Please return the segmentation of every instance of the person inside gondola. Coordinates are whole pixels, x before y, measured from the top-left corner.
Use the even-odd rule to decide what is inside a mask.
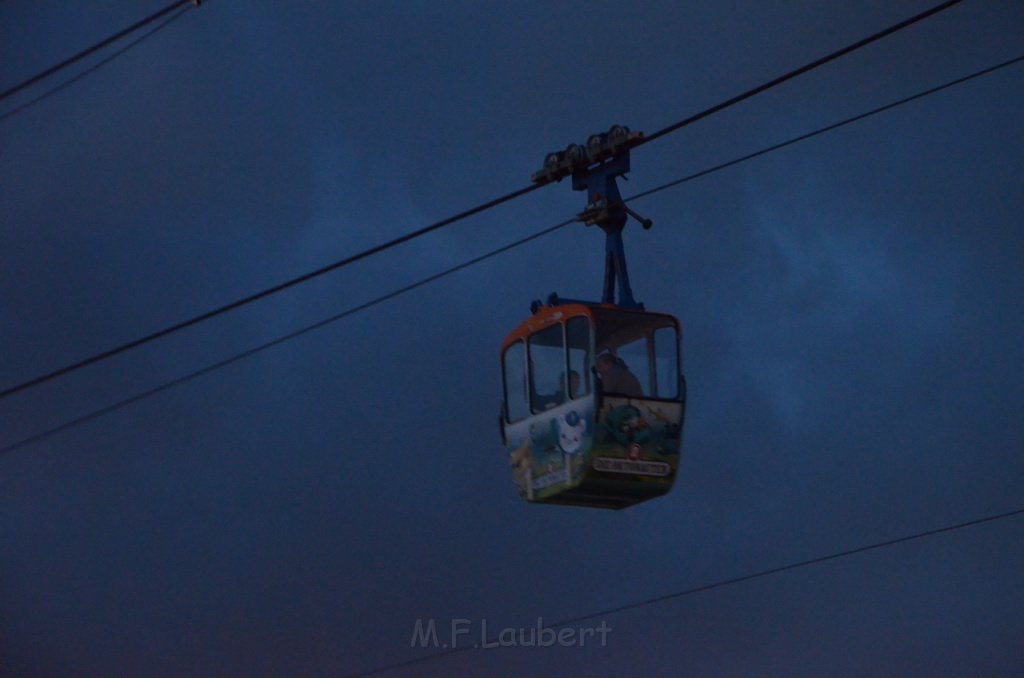
[[[598,355],[595,364],[595,370],[601,382],[602,390],[606,393],[623,395],[631,397],[643,397],[642,389],[638,379],[628,368],[623,360],[608,352],[604,352]]]

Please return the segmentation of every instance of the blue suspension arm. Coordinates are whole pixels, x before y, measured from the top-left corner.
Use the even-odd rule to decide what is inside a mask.
[[[622,233],[629,216],[633,216],[648,230],[652,222],[641,217],[624,205],[615,180],[630,170],[629,149],[643,138],[643,133],[631,132],[626,127],[615,125],[608,133],[592,135],[584,146],[572,144],[563,152],[552,153],[547,156],[543,168],[531,177],[536,184],[558,181],[571,173],[573,190],[586,191],[588,198],[587,208],[577,216],[588,226],[597,225],[606,233],[605,268],[602,302],[630,309],[644,309],[643,304],[634,299],[629,280]],[[614,302],[616,281],[619,289],[619,303]]]

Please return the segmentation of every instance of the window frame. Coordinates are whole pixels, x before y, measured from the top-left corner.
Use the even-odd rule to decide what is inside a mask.
[[[565,368],[564,372],[566,376],[565,392],[567,396],[567,402],[578,400],[593,395],[596,390],[596,379],[593,373],[595,331],[593,318],[588,314],[580,314],[567,317],[562,324],[563,330],[565,357]],[[573,367],[569,351],[569,322],[580,318],[586,322],[587,338],[585,350],[585,364],[580,375],[582,385],[586,386],[586,391],[578,395],[573,396],[569,383],[569,375]]]
[[[522,421],[532,416],[529,399],[530,378],[529,371],[528,344],[525,338],[520,338],[508,345],[502,353],[501,357],[503,410],[503,418],[506,423],[510,424]],[[507,370],[507,355],[517,345],[522,347],[522,362],[521,366],[526,384],[527,392],[523,393],[526,415],[512,420],[509,405],[508,377]]]
[[[653,328],[648,335],[649,349],[649,365],[653,390],[658,393],[658,373],[656,361],[658,356],[655,335],[659,330],[672,329],[674,338],[673,345],[675,370],[674,371],[674,385],[675,397],[669,398],[659,396],[651,399],[676,402],[682,402],[683,396],[680,382],[683,375],[681,349],[681,334],[679,326],[675,323]]]
[[[528,407],[531,416],[543,413],[548,410],[551,406],[534,409],[534,397],[540,398],[540,394],[536,389],[534,378],[533,343],[531,339],[556,327],[560,330],[562,354],[562,372],[566,372],[567,366],[566,325],[560,319],[557,323],[553,323],[530,333],[525,339],[527,363]]]
[[[658,393],[658,387],[656,360],[657,356],[654,336],[657,331],[663,329],[670,329],[674,332],[675,372],[675,397],[664,397],[660,395],[645,395],[634,399],[667,402],[683,402],[684,392],[680,383],[683,373],[682,366],[681,343],[682,333],[678,322],[673,316],[665,314],[637,314],[630,320],[643,321],[650,325],[641,333],[625,342],[616,345],[616,351],[623,346],[631,344],[642,339],[644,343],[647,362],[646,370],[651,393]],[[598,309],[592,321],[592,340],[595,352],[599,349],[596,345],[598,332],[602,324],[602,320],[606,321],[604,330],[616,323],[629,326],[630,322],[624,322],[633,313],[620,309]],[[620,330],[605,337],[606,344],[601,346],[601,350],[608,348],[607,341],[617,334],[622,334]],[[607,393],[614,398],[620,394]]]

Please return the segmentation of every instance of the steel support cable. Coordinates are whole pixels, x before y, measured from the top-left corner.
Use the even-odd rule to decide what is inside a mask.
[[[284,343],[352,315],[370,308],[529,242],[575,222],[572,218],[433,275],[294,331],[180,377],[144,391],[14,443],[0,448],[0,454],[7,453],[40,441],[57,433],[70,429],[187,382]]]
[[[541,185],[531,185],[412,232],[268,288],[110,349],[0,391],[0,398],[4,398],[125,352],[231,311],[379,253],[516,198],[538,189]]]
[[[0,399],[4,398],[114,356],[241,307],[372,255],[376,254],[533,191],[549,182],[534,184],[401,237],[342,260],[188,319],[142,337],[15,385],[0,391]],[[821,58],[665,128],[640,141],[637,145],[648,142],[686,126],[827,63],[962,2],[964,0],[949,0],[932,8]]]
[[[732,106],[765,91],[857,50],[958,4],[964,0],[947,0],[927,10],[820,58],[719,104],[666,127],[638,141],[634,147],[645,144]]]
[[[554,629],[668,601],[769,576],[908,542],[1017,516],[1024,514],[1024,508],[951,525],[812,558],[709,583],[647,599],[621,605],[563,620],[543,627]],[[350,674],[350,678],[369,676],[408,667],[475,649],[475,645],[465,645],[444,650],[408,660],[378,667],[354,674]],[[485,642],[488,646],[497,645],[498,638],[488,638]]]
[[[29,87],[92,54],[174,11],[174,10],[187,4],[196,5],[200,4],[194,0],[177,0],[162,9],[122,30],[94,45],[35,75],[0,93],[0,101],[10,97],[24,89]]]
[[[123,54],[168,26],[189,11],[190,7],[185,7],[168,17],[151,29],[99,61],[65,81],[30,100],[10,110],[0,114],[0,121],[4,120],[31,107],[81,80],[117,58]]]
[[[487,259],[538,238],[576,221],[575,217],[440,273],[301,329],[295,331],[223,360],[115,403],[0,448],[0,454],[13,451],[40,441],[55,434],[72,428],[199,377],[336,321],[349,316]],[[627,198],[623,202],[635,200],[685,183],[771,152],[880,113],[1023,61],[1023,55],[1002,63],[929,89],[816,130],[670,182]]]
[[[999,70],[1024,61],[1024,54],[1017,57],[901,99],[779,143],[669,182],[626,198],[622,202],[630,202],[741,163],[853,123],[892,109]]]

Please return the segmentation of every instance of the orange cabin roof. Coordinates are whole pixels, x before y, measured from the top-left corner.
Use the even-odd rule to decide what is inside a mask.
[[[501,345],[500,352],[503,353],[513,343],[519,340],[524,340],[532,333],[556,323],[562,322],[569,318],[582,316],[590,318],[594,322],[594,309],[600,309],[614,310],[625,313],[636,313],[651,316],[665,316],[671,318],[679,330],[678,322],[675,317],[668,314],[619,308],[613,304],[602,304],[592,305],[577,303],[568,303],[554,306],[544,305],[507,335]]]
[[[534,314],[520,324],[506,337],[501,346],[502,354],[508,346],[518,340],[524,340],[529,335],[553,324],[561,322],[570,317],[582,316],[594,319],[589,306],[582,304],[565,304],[554,306],[543,306]]]

